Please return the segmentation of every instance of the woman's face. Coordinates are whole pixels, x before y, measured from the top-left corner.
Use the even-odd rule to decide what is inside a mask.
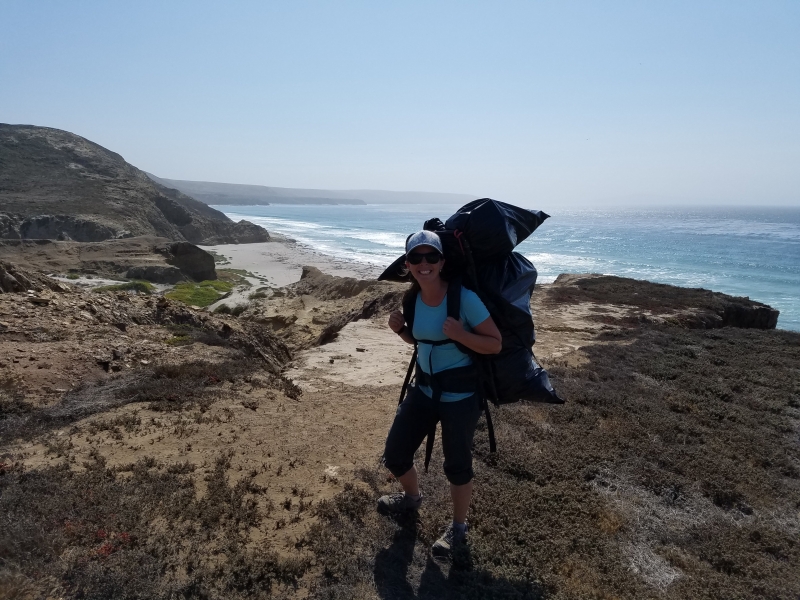
[[[444,265],[444,260],[440,255],[439,261],[435,264],[431,264],[424,258],[420,263],[415,265],[406,260],[406,266],[409,271],[416,280],[421,283],[428,281],[438,280],[442,269]],[[412,254],[423,254],[434,253],[438,254],[437,250],[431,246],[423,245],[415,247]]]

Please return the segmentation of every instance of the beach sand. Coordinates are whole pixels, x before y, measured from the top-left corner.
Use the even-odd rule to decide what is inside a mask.
[[[275,234],[271,234],[273,241],[263,243],[218,245],[214,246],[201,246],[204,250],[226,258],[229,263],[218,263],[218,268],[237,269],[248,271],[271,287],[282,287],[298,281],[301,276],[303,266],[314,266],[328,274],[345,277],[366,278],[376,278],[382,269],[372,266],[339,260],[314,251],[301,245],[289,238]]]

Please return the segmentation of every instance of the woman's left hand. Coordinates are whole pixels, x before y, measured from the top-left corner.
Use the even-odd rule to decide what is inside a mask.
[[[465,332],[462,321],[448,316],[443,325],[442,332],[449,338],[455,341],[460,341],[460,339]]]

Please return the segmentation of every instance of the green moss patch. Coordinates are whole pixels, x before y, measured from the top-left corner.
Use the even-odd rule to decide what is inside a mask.
[[[189,305],[204,307],[212,304],[229,293],[233,289],[234,285],[229,282],[217,280],[217,281],[207,280],[199,283],[192,283],[188,282],[179,284],[172,290],[164,295],[169,299],[182,302]]]
[[[251,284],[246,277],[256,277],[248,271],[241,269],[217,269],[217,275],[220,281],[228,282],[236,286],[240,286],[251,287]]]
[[[155,290],[154,286],[150,283],[146,281],[132,281],[114,285],[101,286],[94,289],[93,292],[122,291],[133,291],[146,294],[152,294]]]

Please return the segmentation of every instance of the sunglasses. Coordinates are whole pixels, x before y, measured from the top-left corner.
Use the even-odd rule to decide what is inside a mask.
[[[429,264],[436,264],[440,261],[442,257],[440,253],[436,251],[431,252],[423,253],[412,252],[407,254],[407,259],[409,263],[413,265],[417,265],[421,263],[423,259]]]

